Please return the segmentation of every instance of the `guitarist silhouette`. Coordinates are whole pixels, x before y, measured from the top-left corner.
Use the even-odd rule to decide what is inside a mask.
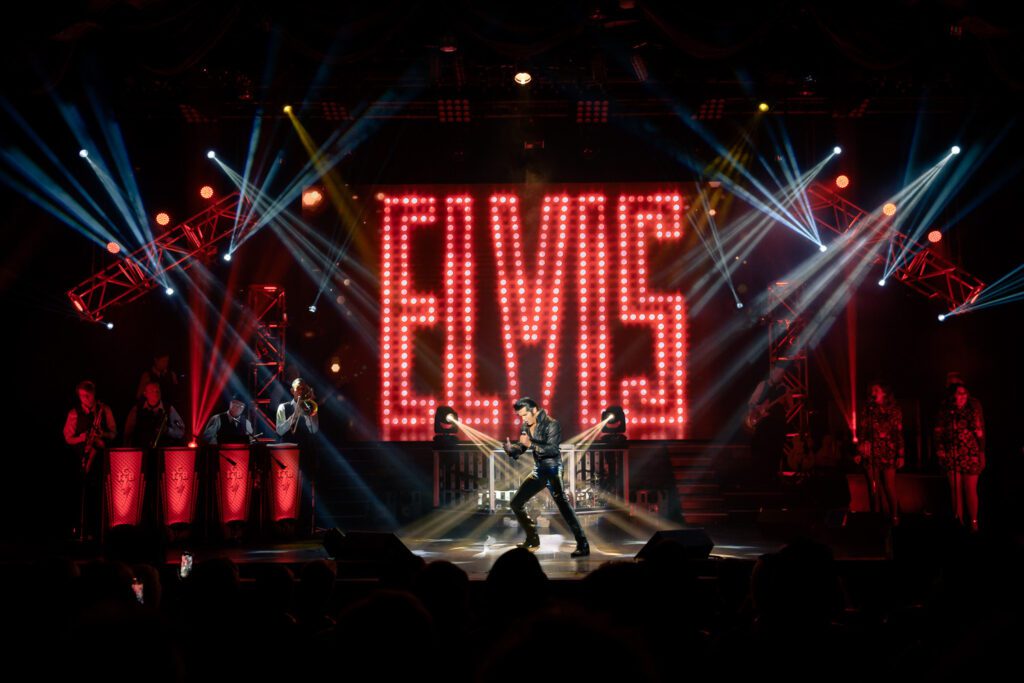
[[[772,369],[768,378],[759,382],[748,402],[748,413],[744,423],[748,430],[752,432],[751,443],[752,468],[749,472],[751,483],[762,485],[770,485],[775,479],[784,451],[786,439],[786,416],[791,396],[785,381],[785,367],[778,365]]]

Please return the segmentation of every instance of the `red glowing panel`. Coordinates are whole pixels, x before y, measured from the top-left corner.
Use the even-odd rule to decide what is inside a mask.
[[[248,520],[249,498],[251,490],[250,461],[250,452],[247,446],[229,445],[219,446],[219,466],[217,488],[221,522],[225,524],[232,522],[244,522]]]
[[[155,215],[155,221],[158,225],[163,226],[167,226],[170,222],[170,217],[168,213],[164,212],[161,212]]]
[[[928,233],[927,238],[929,242],[934,244],[939,242],[942,240],[943,236],[942,232],[938,230],[933,230]]]
[[[208,185],[205,185],[200,188],[199,195],[204,199],[209,199],[213,197],[214,191],[212,187]]]
[[[267,447],[271,460],[268,470],[270,480],[269,484],[271,497],[271,520],[298,519],[301,489],[301,475],[299,467],[299,449],[293,444],[273,444]]]
[[[138,525],[141,520],[141,512],[145,487],[145,479],[142,471],[143,453],[141,449],[133,448],[112,448],[108,450],[109,470],[106,483],[106,492],[109,526]]]
[[[166,525],[192,523],[195,507],[197,486],[196,469],[196,457],[197,451],[193,448],[184,448],[177,447],[163,449],[163,471],[162,483],[163,493],[163,518]]]
[[[849,177],[845,175],[840,175],[835,178],[835,183],[838,188],[843,189],[848,187],[850,183]]]

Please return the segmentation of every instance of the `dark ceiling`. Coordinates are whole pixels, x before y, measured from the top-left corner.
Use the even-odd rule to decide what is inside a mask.
[[[750,114],[759,99],[768,99],[778,113],[852,119],[926,111],[953,112],[994,109],[1024,93],[1024,51],[1019,49],[1020,25],[1009,4],[954,2],[877,2],[683,3],[666,0],[603,2],[307,2],[174,2],[167,0],[94,0],[90,2],[30,4],[21,20],[3,23],[3,93],[23,105],[83,85],[101,90],[120,118],[169,119],[195,126],[264,113],[276,116],[285,102],[304,102],[305,117],[343,120],[355,117],[437,120],[446,114],[439,100],[457,99],[472,120],[531,117],[576,119],[580,101],[607,102],[608,118],[677,116],[680,110],[708,119]],[[511,79],[518,67],[534,74],[527,98]]]

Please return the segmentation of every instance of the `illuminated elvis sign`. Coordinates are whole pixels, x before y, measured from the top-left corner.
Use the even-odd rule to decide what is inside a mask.
[[[649,255],[659,242],[681,240],[685,200],[678,191],[662,187],[650,191],[607,194],[597,191],[547,194],[540,201],[537,224],[524,231],[525,209],[516,191],[441,193],[409,191],[402,194],[379,194],[381,249],[380,415],[383,440],[430,439],[435,407],[450,404],[463,421],[485,433],[499,435],[510,425],[511,401],[529,387],[540,387],[535,397],[544,406],[552,406],[556,390],[573,393],[578,415],[567,423],[587,427],[599,421],[602,408],[618,403],[626,410],[630,438],[682,438],[686,432],[686,305],[682,294],[651,289]],[[480,311],[483,307],[498,323],[505,386],[499,391],[480,390]],[[645,374],[613,377],[613,325],[626,331],[644,328],[651,341],[645,352]],[[440,333],[440,385],[428,394],[413,380],[416,333]],[[440,262],[422,263],[412,244],[419,231],[427,231],[444,244]],[[541,377],[523,377],[520,355],[532,346],[542,355]],[[417,291],[415,273],[423,268],[440,269],[440,285],[428,291]],[[557,387],[567,362],[574,366],[575,386]],[[489,250],[486,269],[478,267],[483,250]],[[574,352],[560,351],[567,340]],[[537,236],[525,244],[524,234]]]

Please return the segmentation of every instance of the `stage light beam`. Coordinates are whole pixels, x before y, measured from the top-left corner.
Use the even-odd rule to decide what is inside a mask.
[[[211,150],[209,150],[206,155],[208,159],[215,159],[216,155],[215,151]]]
[[[89,154],[87,149],[82,148],[79,152],[79,156],[84,159],[88,158]]]
[[[952,155],[956,155],[960,154],[961,150],[960,146],[956,145],[954,145],[950,150]]]
[[[833,148],[833,154],[836,155],[840,155],[842,152],[842,148],[838,145]]]

